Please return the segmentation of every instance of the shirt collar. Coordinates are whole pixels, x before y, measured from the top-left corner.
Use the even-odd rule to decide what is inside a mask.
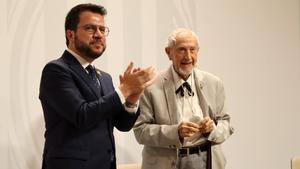
[[[91,64],[92,66],[92,63],[90,63],[87,61],[82,57],[75,52],[73,51],[69,48],[67,48],[67,51],[71,53],[78,61],[84,69],[89,65]]]

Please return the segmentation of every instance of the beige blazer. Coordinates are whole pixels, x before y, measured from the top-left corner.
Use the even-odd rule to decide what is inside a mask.
[[[175,167],[177,155],[176,154],[176,148],[180,148],[182,145],[179,139],[177,127],[180,122],[179,111],[176,104],[175,85],[172,73],[172,66],[168,70],[162,73],[156,78],[154,83],[145,90],[140,101],[140,107],[141,113],[133,128],[136,139],[139,143],[144,145],[142,156],[142,169],[172,169]],[[200,105],[204,116],[210,116],[216,123],[216,127],[214,130],[218,130],[218,138],[209,138],[213,145],[211,150],[212,154],[212,169],[224,169],[226,162],[225,158],[222,152],[220,144],[226,140],[233,132],[233,128],[229,124],[230,117],[227,113],[224,103],[225,99],[224,89],[221,80],[215,76],[206,72],[194,69],[194,76],[198,97],[199,95]]]

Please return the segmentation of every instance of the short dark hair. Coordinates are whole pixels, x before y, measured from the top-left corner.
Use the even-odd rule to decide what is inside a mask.
[[[80,4],[72,8],[68,13],[65,20],[65,32],[68,30],[72,30],[76,31],[78,23],[79,23],[79,17],[81,13],[85,11],[89,11],[95,13],[97,13],[103,16],[105,16],[107,13],[106,9],[103,6],[89,3],[85,3],[87,4]],[[66,35],[66,44],[68,47],[69,41]]]

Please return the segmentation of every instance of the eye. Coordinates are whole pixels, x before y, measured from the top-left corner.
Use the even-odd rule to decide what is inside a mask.
[[[181,53],[185,52],[187,50],[183,47],[179,47],[178,49],[177,47],[177,51]]]
[[[94,30],[93,26],[91,25],[87,25],[86,27],[85,25],[85,30],[88,32],[93,32]]]
[[[196,48],[190,48],[190,52],[193,53],[197,52],[196,51]]]
[[[99,27],[99,31],[104,34],[106,32],[106,28],[104,27]]]

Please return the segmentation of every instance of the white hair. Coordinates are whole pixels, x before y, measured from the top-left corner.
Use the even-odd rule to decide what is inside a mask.
[[[176,44],[176,40],[180,37],[192,36],[193,37],[196,39],[198,47],[199,47],[199,39],[195,32],[192,31],[192,30],[185,28],[179,28],[175,30],[169,35],[167,42],[167,47],[171,47],[175,45]]]

